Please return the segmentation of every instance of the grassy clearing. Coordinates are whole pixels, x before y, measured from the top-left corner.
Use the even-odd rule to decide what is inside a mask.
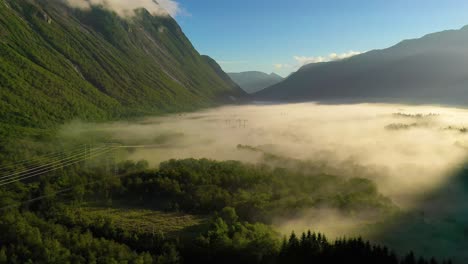
[[[167,236],[183,236],[197,233],[203,230],[207,227],[208,217],[203,216],[199,216],[181,213],[156,211],[157,210],[139,209],[119,208],[93,207],[83,207],[81,213],[92,219],[101,218],[111,218],[113,224],[117,227],[122,229],[139,233],[162,233]]]

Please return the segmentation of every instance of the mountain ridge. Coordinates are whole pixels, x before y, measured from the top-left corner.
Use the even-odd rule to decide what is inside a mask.
[[[468,72],[464,70],[468,67],[468,26],[458,30],[450,30],[428,34],[420,38],[401,41],[395,45],[386,49],[374,50],[343,60],[305,65],[281,83],[272,86],[255,94],[256,100],[293,101],[352,99],[366,101],[372,99],[378,101],[393,101],[404,100],[406,102],[459,104],[468,103],[468,96],[464,93],[468,87]]]
[[[242,89],[248,93],[254,93],[259,91],[270,86],[281,82],[284,78],[273,72],[269,74],[259,71],[245,71],[247,72],[231,73],[227,73],[233,81],[239,85]]]

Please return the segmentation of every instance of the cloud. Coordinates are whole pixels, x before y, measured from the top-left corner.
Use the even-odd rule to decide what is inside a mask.
[[[73,7],[83,9],[88,9],[92,6],[97,5],[103,6],[103,7],[116,12],[118,14],[123,17],[130,17],[134,15],[134,10],[140,8],[144,8],[152,14],[156,16],[167,16],[169,15],[174,17],[178,15],[181,11],[179,3],[173,0],[107,0],[63,0],[68,4]]]
[[[335,61],[344,59],[352,57],[357,55],[362,54],[362,52],[354,51],[350,51],[348,52],[339,54],[337,53],[332,53],[326,56],[309,57],[303,56],[294,56],[294,59],[298,62],[299,66],[303,66],[307,64],[314,63],[319,63],[324,62]]]
[[[283,64],[274,64],[274,67],[277,69],[282,69],[283,68]]]
[[[289,64],[274,64],[273,67],[274,65],[275,69],[279,70],[284,69],[288,69],[293,68],[293,66]]]
[[[288,64],[280,63],[272,64],[276,71],[277,70],[283,70],[296,71],[303,66],[308,64],[315,63],[327,62],[340,60],[352,57],[363,53],[364,52],[354,51],[351,50],[351,51],[339,54],[340,53],[330,53],[329,55],[325,56],[310,57],[304,56],[294,56],[295,63],[293,64]]]
[[[159,5],[163,8],[172,16],[177,16],[181,11],[179,4],[179,3],[173,0],[158,0]],[[135,0],[131,0],[133,1]]]

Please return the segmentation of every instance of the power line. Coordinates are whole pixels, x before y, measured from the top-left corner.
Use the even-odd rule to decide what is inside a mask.
[[[15,162],[15,163],[8,164],[1,166],[0,167],[0,171],[4,171],[9,169],[7,168],[12,168],[17,166],[26,164],[31,163],[36,163],[42,161],[40,160],[50,159],[62,156],[65,152],[63,151],[59,151],[61,152],[57,152],[49,153],[39,157],[36,157]],[[78,151],[78,147],[74,150],[69,152],[69,153],[73,153]],[[81,148],[83,146],[80,146],[80,150]]]
[[[13,174],[4,175],[0,176],[0,182],[1,180],[1,179],[8,178],[18,175],[26,173],[35,171],[40,169],[43,168],[51,166],[55,164],[63,163],[65,161],[76,158],[76,157],[80,157],[84,155],[87,155],[87,151],[85,150],[86,151],[82,151],[74,155],[58,160],[32,168],[18,172],[12,173]],[[97,149],[104,148],[109,148],[107,147],[101,147]]]
[[[2,180],[0,180],[0,187],[3,186],[16,182],[26,179],[42,175],[56,170],[61,169],[64,167],[68,167],[72,165],[76,164],[88,159],[99,156],[103,154],[111,151],[117,149],[115,148],[116,147],[108,149],[102,150],[99,153],[95,153],[87,157],[76,159],[73,161],[69,161],[66,163],[59,166],[55,164],[55,167],[49,168],[45,168],[38,171],[31,172],[24,175]],[[27,175],[31,173],[34,173],[31,175]]]
[[[58,162],[49,163],[49,166],[40,170],[27,170],[28,173],[15,177],[11,177],[0,180],[0,187],[29,178],[38,176],[66,167],[71,166],[78,163],[104,154],[110,152],[119,148],[151,148],[162,147],[162,145],[146,145],[124,146],[112,144],[107,144],[106,146],[98,148],[94,150],[92,149],[89,151],[86,150],[83,159],[83,154],[78,157],[68,161],[59,165],[52,165]],[[16,205],[10,205],[0,208],[1,211],[21,206],[22,205],[45,199],[51,197],[64,193],[71,191],[78,186],[65,188],[57,191],[51,194],[41,196],[15,204]],[[81,185],[82,186],[86,186],[105,181],[106,179],[101,180],[92,182]],[[118,171],[116,169],[114,173],[118,179],[125,175],[117,175]],[[70,159],[70,157],[62,160]],[[111,147],[108,145],[114,145]]]
[[[73,186],[75,187],[70,187],[59,190],[51,194],[41,196],[28,200],[21,202],[19,202],[15,205],[10,205],[3,207],[0,208],[0,212],[1,211],[17,207],[37,201],[56,196],[56,195],[68,192],[72,190],[78,186]],[[104,179],[100,180],[84,184],[78,185],[79,186],[83,186],[83,187],[102,182],[107,180],[108,179]],[[117,178],[121,178],[125,176],[126,175],[116,175]]]
[[[41,166],[41,162],[56,162],[59,160],[56,158],[62,158],[67,155],[77,154],[80,153],[80,150],[75,150],[75,151],[67,153],[61,153],[54,157],[44,158],[39,159],[35,161],[27,162],[13,166],[9,169],[6,169],[2,170],[2,173],[15,173],[15,168],[13,167],[24,166],[25,168],[25,170],[31,170],[35,168],[34,166]]]
[[[95,157],[99,156],[103,154],[111,151],[115,149],[116,148],[108,148],[101,150],[94,153],[88,156],[84,156],[76,158],[75,158],[64,163],[59,164],[50,166],[45,168],[43,168],[40,170],[32,171],[25,174],[0,180],[0,186],[19,181],[24,179],[31,178],[37,176],[42,175],[46,173],[67,167],[78,163],[89,159]]]
[[[65,155],[69,155],[82,151],[84,147],[85,151],[89,150],[90,145],[88,144],[83,144],[75,147],[69,151],[62,151],[50,153],[43,155],[43,156],[26,159],[13,163],[0,166],[0,171],[5,171],[12,170],[7,168],[13,168],[20,165],[29,164],[39,163],[41,161],[51,159],[55,159],[59,157],[63,157]],[[103,145],[105,146],[110,145],[113,145],[109,143],[107,143]]]

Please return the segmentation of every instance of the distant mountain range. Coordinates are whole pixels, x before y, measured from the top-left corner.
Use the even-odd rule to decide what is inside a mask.
[[[390,101],[424,103],[463,104],[468,104],[468,26],[458,30],[451,30],[427,35],[418,39],[406,40],[392,47],[381,50],[375,50],[340,61],[310,64],[305,66],[282,82],[259,92],[254,96],[260,100],[287,101],[332,100],[375,101]]]
[[[101,6],[94,6],[88,10],[75,9],[68,6],[63,1],[51,0],[0,0],[0,98],[0,136],[9,131],[15,134],[20,127],[45,128],[73,119],[92,120],[105,120],[179,111],[187,111],[214,105],[241,97],[246,95],[221,69],[213,60],[206,56],[201,56],[194,48],[174,19],[168,16],[154,16],[144,9],[137,10],[133,18],[123,18]]]
[[[262,72],[256,71],[247,71],[249,72],[233,73],[228,73],[232,80],[239,85],[242,89],[248,93],[254,93],[259,91],[263,89],[281,82],[284,78],[274,73],[268,74]]]

